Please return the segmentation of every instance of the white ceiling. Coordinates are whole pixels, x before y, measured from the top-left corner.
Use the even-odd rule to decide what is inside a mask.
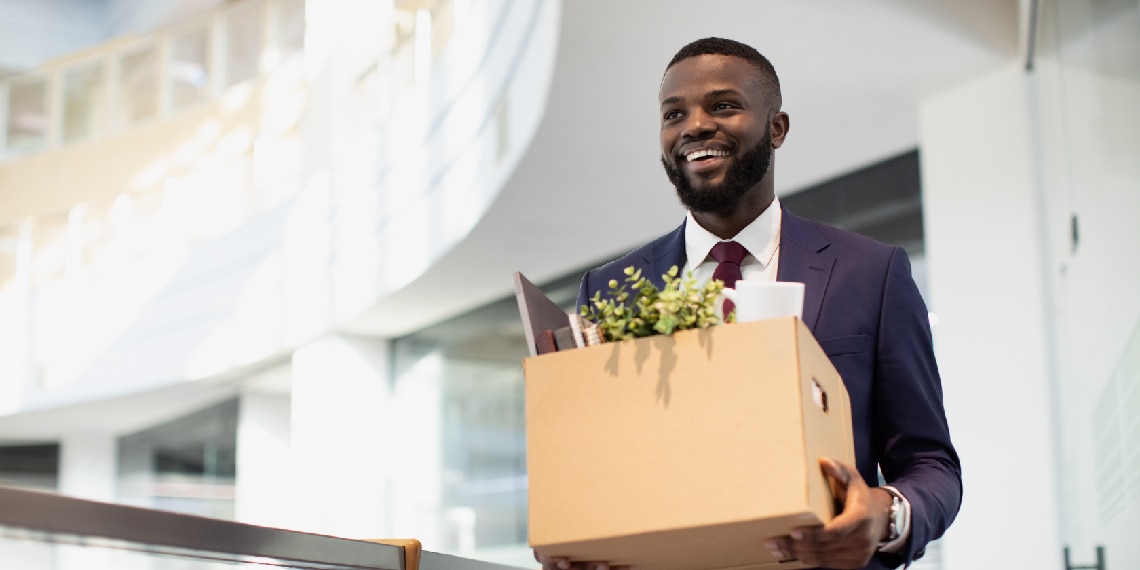
[[[490,210],[465,240],[417,281],[386,299],[344,329],[359,333],[393,335],[409,332],[511,293],[510,273],[521,270],[538,283],[623,252],[674,227],[683,214],[657,160],[657,87],[666,63],[683,44],[712,34],[742,40],[766,54],[779,71],[792,127],[787,144],[776,154],[777,190],[783,195],[918,146],[917,104],[922,98],[1019,59],[1019,0],[747,0],[688,2],[677,0],[564,0],[559,53],[545,118],[520,165]],[[42,410],[2,418],[0,429],[6,440],[39,439],[92,430],[118,434],[237,394],[242,389],[275,389],[238,381],[238,373],[204,383],[190,383],[98,402],[48,405]],[[171,3],[186,8],[190,0]]]
[[[709,0],[694,3],[677,0],[564,0],[556,68],[545,119],[519,167],[487,215],[462,244],[419,279],[343,328],[356,333],[390,335],[405,333],[510,293],[510,274],[519,269],[538,282],[625,251],[670,229],[683,215],[658,164],[656,90],[665,65],[679,47],[697,38],[713,35],[745,41],[770,57],[780,75],[791,126],[788,141],[775,157],[777,192],[786,194],[918,146],[917,105],[922,98],[1004,64],[1019,60],[1019,20],[1029,0]],[[99,30],[140,31],[205,11],[223,0],[0,0],[0,32],[47,26],[60,29],[48,43],[69,45],[82,21]],[[10,46],[0,40],[0,58],[28,48],[27,42]]]
[[[1018,0],[737,0],[695,2],[675,0],[564,0],[557,66],[544,121],[516,172],[486,216],[461,244],[417,281],[386,299],[345,329],[361,333],[392,335],[407,332],[511,293],[510,274],[520,269],[536,283],[626,251],[673,228],[684,215],[658,162],[657,86],[668,60],[685,43],[706,36],[720,36],[748,42],[770,58],[782,79],[784,107],[791,117],[790,136],[775,158],[777,192],[784,195],[918,146],[917,107],[922,98],[1019,59],[1019,16],[1023,11]]]

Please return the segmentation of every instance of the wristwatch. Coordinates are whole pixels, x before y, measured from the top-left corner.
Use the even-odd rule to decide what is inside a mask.
[[[880,541],[879,550],[895,550],[899,542],[903,542],[907,536],[909,528],[909,503],[896,488],[888,486],[879,487],[892,496],[892,502],[890,507],[889,516],[888,536]]]

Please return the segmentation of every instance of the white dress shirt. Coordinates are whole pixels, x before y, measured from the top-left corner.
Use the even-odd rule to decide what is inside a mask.
[[[709,255],[712,248],[721,241],[736,241],[745,247],[748,252],[741,265],[743,279],[767,281],[776,281],[778,265],[782,207],[777,197],[757,218],[730,240],[723,240],[703,227],[696,221],[691,212],[687,213],[687,221],[685,227],[685,237],[686,261],[681,276],[685,276],[691,270],[698,284],[702,285],[710,279],[719,263]]]

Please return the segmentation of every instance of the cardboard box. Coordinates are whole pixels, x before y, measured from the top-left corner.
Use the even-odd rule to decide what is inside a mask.
[[[821,524],[835,516],[835,502],[817,461],[824,455],[854,464],[849,398],[840,377],[808,329],[797,319],[790,317],[679,333],[525,358],[527,454],[529,478],[529,536],[531,546],[542,554],[649,569],[803,568],[798,562],[778,562],[763,545],[767,537],[785,535],[793,527]]]

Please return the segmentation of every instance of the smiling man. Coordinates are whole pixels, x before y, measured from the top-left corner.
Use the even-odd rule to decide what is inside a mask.
[[[689,214],[676,230],[584,276],[577,303],[583,304],[597,292],[607,296],[610,279],[623,280],[623,268],[632,265],[657,281],[672,265],[692,272],[700,281],[722,277],[730,286],[738,278],[804,282],[805,288],[803,319],[844,380],[850,396],[857,466],[821,458],[821,469],[838,484],[844,511],[822,528],[803,528],[781,537],[756,537],[756,549],[766,548],[776,557],[828,568],[893,568],[922,556],[928,542],[940,537],[958,513],[962,491],[959,459],[950,439],[925,306],[912,278],[908,259],[903,249],[798,217],[782,207],[774,192],[775,151],[784,144],[790,128],[789,116],[783,112],[779,80],[771,63],[753,48],[735,41],[709,37],[686,45],[670,61],[659,90],[661,163]],[[608,568],[608,563],[542,559],[545,568]],[[887,484],[879,485],[880,471]]]

